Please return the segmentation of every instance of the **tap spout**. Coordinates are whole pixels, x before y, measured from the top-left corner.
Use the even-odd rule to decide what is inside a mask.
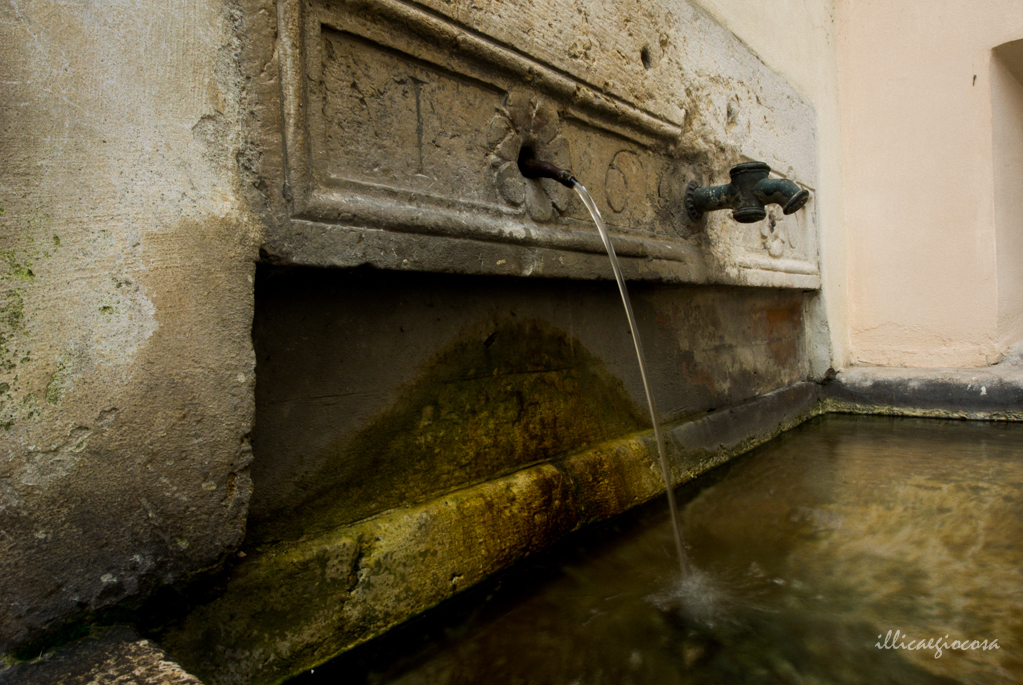
[[[759,181],[754,187],[753,191],[757,198],[765,205],[773,203],[783,206],[783,214],[789,215],[802,208],[809,199],[810,195],[809,191],[801,188],[793,182],[786,179],[778,179],[766,178]]]
[[[741,223],[753,223],[766,218],[765,205],[774,203],[782,205],[784,214],[790,214],[802,208],[809,199],[811,193],[789,180],[768,178],[770,167],[762,162],[749,162],[734,166],[730,171],[731,182],[726,185],[702,187],[695,181],[691,181],[686,189],[684,201],[687,212],[693,221],[698,221],[705,212],[732,208],[732,218]]]
[[[571,172],[560,168],[549,162],[537,159],[534,152],[528,148],[523,148],[520,152],[518,164],[519,169],[523,176],[531,179],[550,178],[571,189],[575,187],[577,181]]]

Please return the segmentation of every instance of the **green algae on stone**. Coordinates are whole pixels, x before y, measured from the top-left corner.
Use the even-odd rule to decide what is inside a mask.
[[[412,505],[349,524],[333,522],[329,508],[302,511],[305,537],[249,547],[249,553],[236,565],[222,593],[193,610],[181,622],[160,631],[159,643],[208,685],[261,685],[282,682],[378,635],[592,522],[605,520],[665,492],[651,431],[621,437]],[[776,427],[810,416],[816,410],[817,394],[804,386],[731,409],[695,417],[667,429],[669,458],[678,483],[717,464],[716,449],[726,453],[733,445],[751,445],[774,433]]]
[[[268,544],[247,554],[235,567],[223,593],[193,611],[179,623],[161,631],[159,644],[208,685],[269,685],[282,682],[376,636],[583,527],[607,519],[664,493],[652,433],[646,432],[611,441],[475,485],[444,494],[426,502],[332,529],[324,525],[312,525],[304,538]],[[676,449],[670,458],[678,464],[686,457]],[[703,469],[696,463],[684,469],[688,475]]]
[[[255,685],[277,683],[325,661],[474,584],[525,555],[547,546],[577,526],[572,490],[564,474],[550,464],[539,466],[447,495],[427,503],[294,542],[282,543],[248,556],[237,566],[222,595],[191,613],[183,622],[160,635],[160,645],[210,685]]]
[[[33,225],[49,221],[49,217],[44,215],[41,219],[27,219],[23,228],[13,225],[12,220],[5,217],[7,211],[0,211],[0,216],[5,218],[0,225],[0,238],[6,239],[5,249],[0,250],[0,379],[5,387],[0,393],[0,428],[10,430],[19,418],[33,418],[28,396],[24,396],[24,386],[19,382],[18,365],[31,362],[30,354],[24,347],[28,332],[26,313],[26,293],[35,286],[37,275],[33,267],[41,259],[51,256],[46,252],[40,252],[32,235]],[[59,239],[54,235],[54,247],[59,247]]]
[[[8,250],[0,253],[0,259],[6,263],[9,276],[15,279],[23,281],[30,281],[35,279],[35,274],[31,268],[31,264],[24,258],[19,259],[14,250]]]
[[[324,468],[311,479],[310,487],[329,482],[329,488],[303,510],[329,508],[329,515],[312,517],[330,527],[357,520],[378,512],[423,501],[436,494],[481,481],[643,428],[646,418],[629,397],[621,382],[608,372],[601,361],[563,333],[537,322],[506,322],[486,337],[467,334],[436,356],[391,408],[353,438],[340,438],[328,447]],[[309,532],[310,516],[285,517],[274,526],[273,536],[295,537]],[[301,521],[301,529],[285,530],[290,521]]]
[[[0,292],[0,371],[13,371],[16,366],[15,360],[17,348],[16,341],[17,335],[23,331],[25,318],[23,293],[20,289],[13,288]]]
[[[52,406],[57,406],[70,385],[69,378],[70,374],[68,369],[69,359],[68,354],[62,354],[57,361],[57,367],[46,387],[45,392],[45,401]]]

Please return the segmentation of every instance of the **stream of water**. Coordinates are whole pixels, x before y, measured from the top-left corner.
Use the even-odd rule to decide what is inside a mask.
[[[644,352],[630,298],[615,251],[598,208],[585,187],[576,180],[573,187],[588,210],[596,226],[610,261],[617,283],[631,332],[655,437],[668,503],[682,583],[686,583],[692,576],[688,563],[678,519],[678,512],[673,490],[673,485],[664,442],[660,427],[659,416],[649,382]],[[688,589],[683,585],[680,594],[689,595]]]

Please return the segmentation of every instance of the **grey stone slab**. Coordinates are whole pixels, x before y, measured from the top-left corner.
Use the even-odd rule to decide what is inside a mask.
[[[1019,358],[1011,357],[998,364],[987,367],[962,369],[935,368],[917,369],[878,367],[854,367],[841,371],[834,380],[826,386],[827,407],[833,411],[914,415],[972,419],[1023,420],[1023,363]]]
[[[628,34],[614,33],[618,12],[607,26],[579,25],[580,14],[568,5],[547,2],[521,7],[511,13],[469,12],[463,4],[289,0],[279,3],[281,85],[277,110],[265,103],[259,110],[267,138],[284,133],[284,170],[264,165],[254,172],[254,185],[287,188],[281,197],[268,199],[278,220],[267,233],[266,258],[293,264],[373,265],[378,267],[478,273],[541,274],[539,270],[514,270],[511,263],[546,261],[551,275],[594,278],[586,259],[556,259],[560,256],[603,254],[584,207],[572,191],[549,179],[525,180],[517,168],[522,148],[570,170],[590,189],[623,253],[659,263],[641,276],[660,280],[817,289],[819,285],[817,221],[812,207],[785,218],[778,210],[757,225],[739,225],[721,212],[693,222],[682,208],[685,185],[693,179],[705,186],[727,182],[729,166],[758,158],[810,190],[816,186],[816,124],[812,106],[702,11],[686,2],[637,7]],[[616,49],[604,59],[565,60],[564,35],[582,38],[611,30]],[[451,253],[480,250],[495,258],[452,260]],[[609,44],[593,43],[597,54]]]

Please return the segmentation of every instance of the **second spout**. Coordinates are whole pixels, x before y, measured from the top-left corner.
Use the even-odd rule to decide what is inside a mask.
[[[730,171],[731,181],[728,185],[702,187],[695,181],[691,181],[686,189],[684,201],[687,212],[693,221],[698,221],[705,212],[731,208],[733,218],[739,223],[753,223],[766,218],[765,205],[774,203],[782,206],[784,214],[791,214],[803,207],[809,199],[810,193],[789,180],[769,178],[770,166],[762,162],[749,162],[735,165]]]

